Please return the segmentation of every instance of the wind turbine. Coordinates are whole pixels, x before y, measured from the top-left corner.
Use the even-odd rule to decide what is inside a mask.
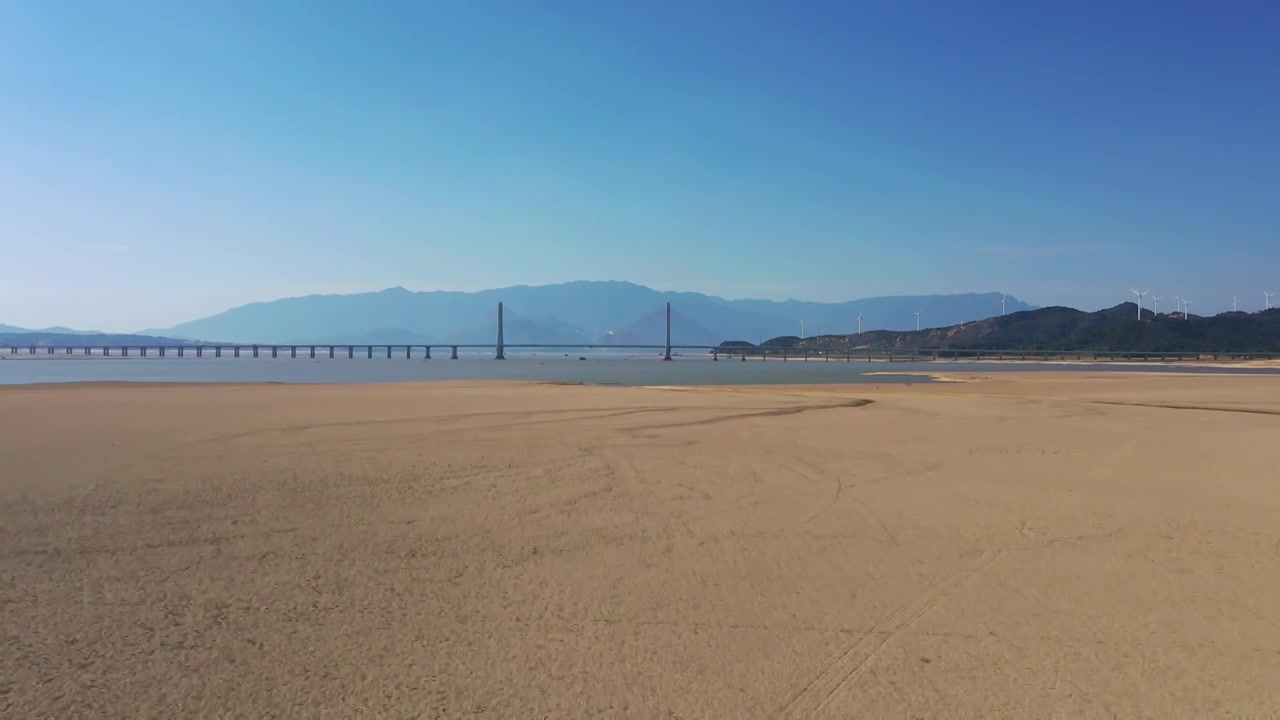
[[[1189,308],[1193,301],[1187,300],[1183,300],[1185,308],[1184,315],[1184,320],[1189,320],[1190,315]]]
[[[1159,300],[1164,299],[1156,296],[1152,296],[1153,304],[1153,314],[1158,316],[1158,304]]]
[[[1233,312],[1238,312],[1238,297],[1233,296]]]
[[[857,316],[857,334],[862,334],[862,322],[863,316],[861,312]]]
[[[1264,310],[1270,310],[1272,306],[1271,303],[1271,299],[1277,294],[1274,292],[1264,292],[1265,302],[1265,306]]]
[[[1002,316],[1006,316],[1006,308],[1007,294],[1003,294],[1001,302],[1002,312]]]
[[[916,331],[919,331],[921,329],[920,322],[922,311],[915,311],[916,321]]]
[[[1131,289],[1131,291],[1137,298],[1137,316],[1138,320],[1142,320],[1142,305],[1143,297],[1148,294],[1151,290],[1140,292]]]
[[[805,339],[806,325],[806,321],[800,319],[800,339]]]

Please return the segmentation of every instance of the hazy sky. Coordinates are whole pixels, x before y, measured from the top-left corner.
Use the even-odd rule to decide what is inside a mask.
[[[1200,313],[1228,307],[1234,292],[1253,310],[1280,280],[1280,2],[1253,2],[966,2],[520,1],[378,2],[3,0],[0,17],[0,323],[128,330],[169,325],[249,301],[299,294],[385,288],[470,289],[582,279],[614,279],[729,296],[837,300],[884,294],[1005,290],[1033,303],[1095,308],[1125,301],[1133,285],[1195,297]]]

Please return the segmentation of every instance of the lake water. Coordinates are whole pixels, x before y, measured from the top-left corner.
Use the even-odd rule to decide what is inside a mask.
[[[511,380],[630,385],[799,384],[926,382],[927,378],[867,374],[886,372],[959,372],[1124,370],[1193,373],[1280,374],[1277,369],[1184,367],[1156,364],[1100,364],[1086,365],[1017,363],[1013,364],[951,362],[848,362],[840,361],[722,360],[717,363],[705,358],[677,358],[673,363],[650,357],[569,356],[514,356],[503,362],[487,357],[464,357],[458,360],[414,358],[299,359],[285,358],[84,358],[55,356],[47,358],[0,358],[0,384],[95,382],[332,383],[376,383],[444,380]]]

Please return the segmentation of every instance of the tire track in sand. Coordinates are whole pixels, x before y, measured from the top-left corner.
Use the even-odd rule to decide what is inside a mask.
[[[776,408],[756,409],[750,411],[727,414],[704,419],[680,422],[637,426],[626,428],[626,432],[649,431],[702,426],[756,418],[789,416],[814,411],[854,408],[862,407],[873,404],[875,400],[856,398],[834,403],[811,405],[795,405]],[[698,408],[702,409],[722,409],[720,408]]]
[[[990,567],[1001,556],[1002,550],[984,550],[981,555],[963,569],[943,580],[933,584],[900,606],[838,655],[784,705],[778,715],[779,718],[811,718],[825,708],[840,689],[861,675],[886,644],[901,632],[916,623],[935,607],[949,598],[962,584]]]

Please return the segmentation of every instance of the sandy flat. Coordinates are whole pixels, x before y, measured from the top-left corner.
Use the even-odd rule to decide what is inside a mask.
[[[1280,712],[1280,378],[1000,372],[954,383],[869,386],[666,389],[486,383],[359,386],[67,386],[0,389],[0,718],[369,717],[911,718],[915,717],[1142,718],[1273,716]]]

